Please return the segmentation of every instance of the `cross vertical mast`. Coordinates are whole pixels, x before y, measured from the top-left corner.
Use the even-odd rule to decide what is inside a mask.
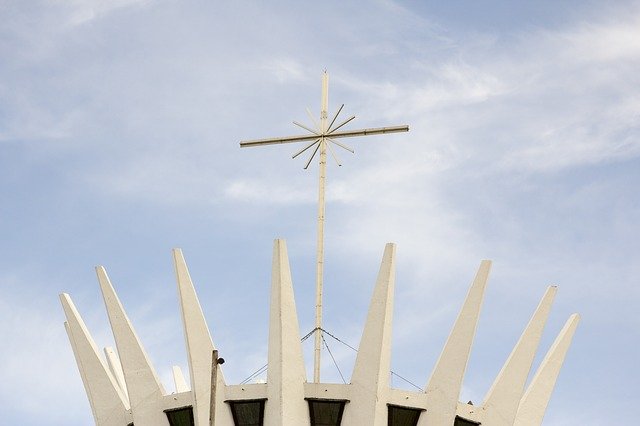
[[[314,124],[314,129],[294,121],[295,125],[309,132],[308,134],[241,141],[240,148],[303,142],[307,144],[292,156],[294,159],[306,152],[312,152],[303,169],[307,169],[315,157],[319,152],[319,181],[318,204],[318,219],[316,277],[315,327],[312,331],[315,337],[314,358],[314,383],[320,383],[321,347],[323,340],[322,315],[324,253],[325,192],[327,161],[327,151],[329,151],[336,162],[340,166],[340,162],[331,145],[331,143],[354,154],[354,150],[347,145],[336,140],[342,138],[376,135],[400,132],[406,132],[410,129],[407,125],[353,130],[339,130],[356,118],[352,116],[341,122],[336,122],[345,104],[340,107],[330,121],[328,115],[328,74],[325,69],[322,76],[322,88],[320,122],[318,123],[310,116]]]
[[[314,382],[319,384],[320,380],[322,325],[323,274],[324,258],[324,236],[325,202],[326,164],[327,157],[326,152],[327,147],[324,135],[320,139],[319,178],[318,213],[318,222],[316,264],[316,292],[315,315],[315,335],[314,358]],[[322,77],[322,91],[321,102],[320,129],[322,136],[327,132],[328,100],[328,75],[325,70]]]

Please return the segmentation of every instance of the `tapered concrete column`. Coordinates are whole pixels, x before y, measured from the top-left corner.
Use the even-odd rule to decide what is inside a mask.
[[[72,301],[68,294],[61,294],[60,298],[67,320],[65,326],[92,410],[96,426],[119,426],[126,425],[129,419],[127,402],[115,379],[101,358],[97,347]]]
[[[188,360],[192,391],[194,396],[194,419],[197,426],[209,426],[209,421],[211,386],[211,360],[212,352],[215,348],[200,304],[183,255],[181,249],[173,249],[173,257],[177,280]],[[216,408],[215,413],[217,425],[233,424],[231,412],[224,402],[225,396],[225,382],[221,367],[217,371],[216,396]]]
[[[497,426],[512,426],[515,419],[518,408],[531,367],[554,299],[557,292],[557,286],[549,287],[523,333],[501,370],[489,391],[482,405],[483,410],[482,423]]]
[[[125,311],[113,288],[103,267],[97,267],[96,269],[105,304],[124,374],[129,395],[129,399],[133,415],[133,421],[136,426],[169,426],[168,420],[163,410],[163,400],[164,390],[156,373]]]
[[[485,259],[481,264],[463,305],[445,345],[426,388],[427,410],[420,417],[418,426],[451,426],[455,419],[458,400],[471,349],[484,296],[486,285],[491,267],[491,261]]]
[[[537,426],[541,424],[548,404],[561,368],[563,364],[581,316],[577,314],[573,314],[568,320],[547,353],[524,395],[521,401],[518,409],[514,426]]]
[[[387,424],[387,406],[389,391],[389,377],[390,373],[392,324],[395,278],[395,244],[390,243],[386,245],[358,352],[351,381],[352,389],[352,398],[344,413],[344,425],[360,425],[383,426]]]
[[[264,426],[304,425],[309,423],[309,416],[307,403],[304,399],[304,385],[306,378],[298,322],[286,245],[285,240],[275,240],[273,252],[271,298],[270,307],[267,383],[268,400],[266,404]]]
[[[173,366],[172,371],[174,382],[176,393],[180,393],[189,391],[189,387],[186,382],[185,378],[179,366]]]
[[[120,361],[115,350],[111,347],[105,347],[104,351],[110,371],[118,384],[125,398],[126,398],[127,406],[129,405],[128,396],[128,392],[126,387],[126,383],[124,379],[124,375]]]

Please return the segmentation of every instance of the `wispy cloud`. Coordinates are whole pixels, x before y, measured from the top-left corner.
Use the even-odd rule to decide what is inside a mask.
[[[262,67],[264,70],[271,74],[281,83],[296,81],[307,81],[308,77],[304,72],[302,65],[294,59],[289,57],[285,57],[281,58],[274,58],[265,63]]]
[[[297,204],[302,203],[306,204],[315,201],[315,199],[307,188],[293,188],[287,185],[283,187],[273,183],[267,183],[259,181],[250,181],[245,179],[236,181],[229,184],[225,190],[225,195],[232,199],[253,203],[270,204]]]
[[[94,20],[106,17],[110,13],[123,8],[135,6],[142,6],[150,3],[154,0],[70,0],[47,0],[51,3],[68,8],[69,12],[69,24],[73,26],[86,24]]]

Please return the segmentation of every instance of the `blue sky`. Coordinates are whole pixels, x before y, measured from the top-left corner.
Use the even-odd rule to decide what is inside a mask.
[[[7,424],[90,425],[91,413],[64,329],[58,293],[70,292],[100,347],[113,345],[93,268],[104,264],[161,377],[169,390],[172,364],[187,370],[170,250],[182,247],[216,344],[227,361],[224,371],[229,382],[239,382],[266,362],[268,299],[272,239],[287,239],[302,333],[312,330],[317,166],[303,172],[303,161],[290,161],[293,146],[239,150],[239,140],[299,133],[290,121],[308,121],[304,108],[319,112],[321,70],[330,72],[330,110],[345,102],[345,113],[358,115],[352,128],[410,124],[411,133],[349,141],[357,155],[341,154],[344,167],[329,166],[328,188],[325,328],[356,347],[385,242],[399,244],[392,370],[424,387],[481,258],[495,261],[461,399],[480,402],[548,285],[560,285],[536,365],[571,312],[583,316],[544,421],[546,425],[605,425],[626,423],[638,383],[639,336],[640,216],[640,5],[636,2],[393,2],[228,2],[149,0],[5,0],[0,6],[0,335],[5,343],[0,355],[0,392]],[[354,359],[349,349],[331,348],[348,377]],[[340,379],[327,360],[323,376],[331,381]]]

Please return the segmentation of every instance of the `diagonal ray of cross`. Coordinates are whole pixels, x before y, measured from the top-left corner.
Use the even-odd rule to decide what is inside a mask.
[[[352,116],[337,124],[335,124],[345,104],[340,107],[329,122],[328,117],[328,75],[325,70],[322,77],[322,91],[320,121],[318,126],[308,109],[309,116],[314,123],[315,129],[294,121],[295,125],[310,132],[302,135],[243,141],[239,142],[242,148],[268,145],[308,142],[303,148],[294,154],[291,158],[296,158],[309,150],[311,153],[303,169],[307,169],[315,157],[319,152],[319,182],[318,215],[317,253],[316,272],[315,337],[314,356],[314,383],[320,383],[320,358],[322,338],[322,306],[323,284],[324,249],[325,193],[327,149],[340,167],[340,162],[332,147],[333,144],[354,154],[354,149],[336,140],[342,138],[375,135],[409,131],[408,125],[354,130],[339,130],[356,118]]]

